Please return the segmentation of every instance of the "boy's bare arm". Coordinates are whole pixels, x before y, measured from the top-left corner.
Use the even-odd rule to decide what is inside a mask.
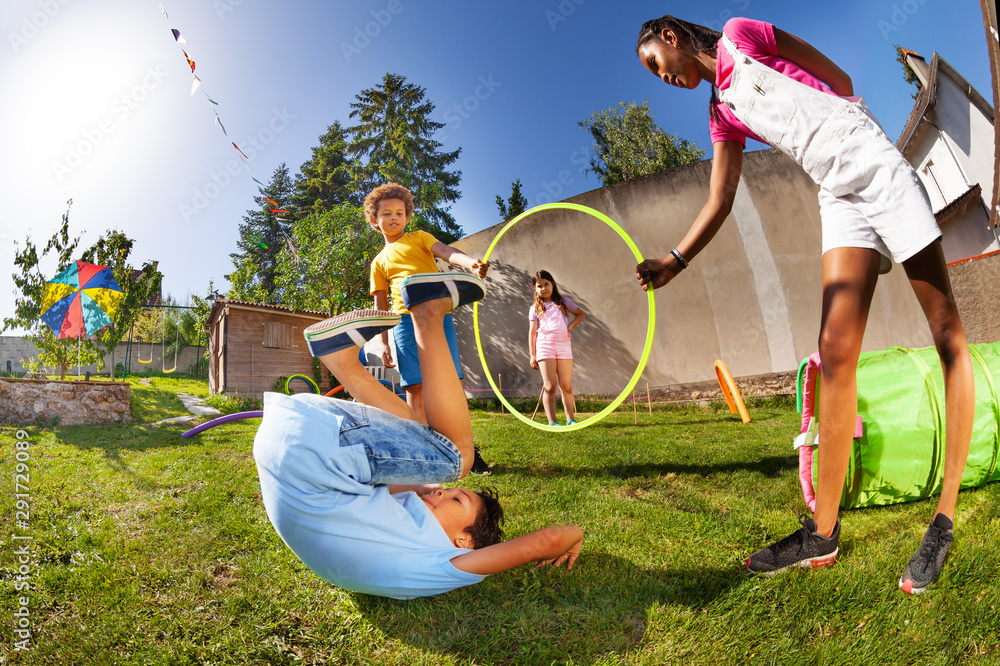
[[[470,257],[456,248],[437,241],[431,247],[431,252],[436,256],[451,264],[462,266],[471,270],[480,278],[485,277],[489,267],[489,263]]]
[[[433,483],[431,484],[389,484],[388,487],[390,494],[395,494],[408,491],[415,492],[418,496],[422,496],[426,494],[434,491],[443,487],[440,483]]]
[[[383,347],[382,356],[383,365],[387,368],[395,367],[392,361],[392,355],[389,347],[387,331],[383,331],[380,335]],[[374,301],[375,310],[388,311],[388,299],[387,290],[380,290],[373,293]]]
[[[532,562],[539,562],[539,566],[549,564],[558,566],[567,561],[567,570],[571,570],[581,550],[583,537],[582,529],[576,525],[566,525],[549,527],[497,544],[455,557],[451,561],[455,567],[465,572],[483,575],[502,572]]]

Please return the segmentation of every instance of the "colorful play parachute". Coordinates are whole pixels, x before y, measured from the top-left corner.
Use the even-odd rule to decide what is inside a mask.
[[[945,441],[945,407],[943,374],[935,347],[916,349],[894,347],[887,350],[861,354],[857,370],[859,420],[840,506],[850,508],[892,504],[922,499],[940,492],[944,473]],[[969,346],[975,379],[976,403],[972,442],[961,485],[964,489],[999,480],[1000,434],[1000,342]],[[799,448],[800,479],[805,499],[810,509],[815,509],[814,481],[816,458],[822,455],[822,442],[816,439],[815,409],[819,389],[819,356],[815,353],[807,362],[800,388],[802,396],[802,428],[795,445]]]

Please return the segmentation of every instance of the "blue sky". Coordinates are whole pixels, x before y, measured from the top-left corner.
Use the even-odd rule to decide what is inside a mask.
[[[531,204],[557,200],[599,187],[599,180],[586,172],[590,137],[576,122],[619,102],[648,100],[660,126],[711,151],[706,118],[707,86],[692,93],[667,87],[645,71],[634,54],[634,41],[642,21],[666,13],[716,27],[737,14],[768,21],[813,43],[846,70],[889,134],[897,138],[914,103],[892,49],[896,42],[928,58],[937,50],[988,99],[992,100],[982,17],[978,0],[848,0],[840,3],[755,0],[707,0],[696,2],[612,2],[604,0],[512,0],[502,3],[414,0],[164,0],[170,24],[184,35],[204,90],[214,99],[229,136],[224,136],[202,91],[190,95],[192,76],[155,0],[4,0],[0,9],[0,85],[6,96],[0,111],[0,172],[7,196],[0,228],[0,318],[13,312],[13,241],[46,241],[72,197],[71,231],[83,234],[83,248],[111,227],[135,238],[134,263],[158,259],[166,291],[184,302],[190,293],[204,295],[210,280],[223,292],[243,213],[254,206],[255,185],[229,141],[234,140],[249,156],[253,173],[266,182],[282,161],[296,172],[329,124],[337,120],[350,126],[349,105],[358,91],[375,86],[386,72],[397,73],[425,88],[437,121],[444,123],[443,150],[461,149],[462,197],[451,210],[467,234],[500,223],[494,195],[508,196],[513,179],[520,179]],[[651,254],[663,248],[639,248]]]

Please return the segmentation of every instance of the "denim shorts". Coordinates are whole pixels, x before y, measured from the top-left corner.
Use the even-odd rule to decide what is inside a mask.
[[[403,312],[400,323],[393,330],[393,337],[395,345],[397,368],[401,377],[400,386],[404,387],[422,383],[418,352],[411,315]],[[462,370],[456,332],[452,316],[450,313],[444,317],[444,330],[451,354],[459,379],[465,378]]]
[[[360,403],[334,399],[310,393],[287,396],[275,393],[264,393],[264,416],[255,438],[253,454],[259,470],[267,470],[270,474],[261,474],[261,481],[272,477],[302,496],[325,492],[330,488],[363,485],[442,483],[458,480],[463,467],[463,456],[457,447],[447,438],[419,422],[408,420]]]
[[[334,400],[332,408],[342,415],[339,446],[363,446],[371,469],[370,485],[434,483],[446,483],[461,479],[463,457],[457,446],[444,436],[427,426],[360,403]]]

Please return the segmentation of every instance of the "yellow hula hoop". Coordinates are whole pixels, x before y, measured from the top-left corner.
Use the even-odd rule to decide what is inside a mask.
[[[655,303],[653,289],[647,292],[649,316],[645,345],[637,368],[625,390],[605,409],[585,420],[569,426],[550,426],[537,423],[518,412],[503,396],[493,380],[485,358],[481,341],[478,318],[478,301],[473,307],[475,338],[478,352],[487,380],[498,398],[518,419],[537,429],[552,432],[567,432],[583,428],[598,422],[617,408],[636,385],[646,365],[653,341],[655,320]],[[537,206],[526,211],[514,218],[503,227],[492,242],[483,257],[483,261],[488,261],[490,255],[502,236],[518,222],[535,213],[550,209],[565,209],[586,213],[602,221],[616,232],[629,246],[638,262],[643,261],[643,256],[629,236],[612,219],[598,211],[582,205],[564,202],[558,202]]]
[[[738,413],[741,418],[743,423],[749,423],[751,419],[742,397],[729,370],[722,360],[716,360],[714,366],[719,383],[725,397],[728,405],[732,413]]]

